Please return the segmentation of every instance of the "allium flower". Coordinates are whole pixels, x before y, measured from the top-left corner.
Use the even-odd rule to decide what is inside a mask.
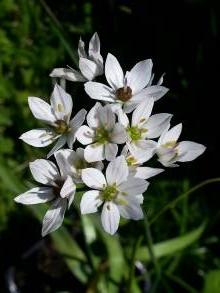
[[[135,154],[132,154],[129,150],[129,146],[127,145],[125,145],[121,153],[125,158],[129,169],[129,175],[134,177],[143,179],[147,180],[148,179],[159,174],[165,170],[158,168],[146,167],[148,166],[142,166],[147,160],[148,162],[148,158],[142,153],[135,152]]]
[[[80,38],[79,43],[78,49],[79,59],[79,66],[80,72],[71,68],[56,68],[51,72],[50,76],[53,77],[63,78],[68,80],[73,81],[83,82],[88,80],[90,81],[94,79],[96,77],[103,74],[103,59],[100,53],[100,42],[99,37],[97,33],[95,33],[91,39],[89,43],[89,46],[88,55],[85,50],[85,45],[84,43]]]
[[[128,143],[133,150],[133,152],[144,152],[145,160],[147,160],[151,158],[155,152],[156,142],[151,140],[151,139],[159,137],[164,130],[169,126],[172,115],[165,113],[157,114],[150,116],[153,108],[154,102],[154,98],[150,98],[139,104],[132,114],[131,125],[127,116],[120,108],[117,112],[118,114],[119,120],[123,125],[126,129],[128,136]]]
[[[89,163],[85,160],[84,155],[84,149],[82,148],[77,148],[76,151],[68,149],[64,149],[57,151],[55,155],[57,159],[58,157],[60,162],[62,162],[63,167],[66,169],[66,173],[71,175],[75,183],[82,183],[81,174],[82,170],[86,168],[92,167],[101,170],[105,167],[101,161],[97,162]]]
[[[182,130],[182,125],[181,123],[170,129],[171,130],[166,129],[158,141],[157,152],[158,157],[161,164],[167,167],[175,167],[179,165],[174,163],[178,162],[185,162],[194,160],[204,152],[206,148],[204,145],[189,141],[187,141],[177,142]]]
[[[56,151],[62,147],[67,143],[70,149],[75,141],[75,134],[78,129],[83,123],[85,119],[86,113],[87,113],[85,109],[81,109],[70,121],[72,110],[72,99],[70,95],[63,90],[63,88],[56,84],[52,93],[50,101],[50,105],[43,100],[37,97],[29,97],[28,100],[29,106],[35,118],[39,119],[48,125],[48,128],[43,128],[31,130],[21,135],[20,138],[21,139],[28,144],[37,147],[43,147],[47,146],[51,144],[57,140],[57,142],[49,153],[48,157],[52,155]]]
[[[105,75],[110,87],[98,82],[87,82],[85,85],[85,90],[89,96],[93,99],[100,100],[111,103],[115,104],[122,105],[125,112],[130,113],[140,103],[148,98],[152,97],[157,100],[167,93],[168,89],[160,85],[148,86],[148,85],[151,80],[152,72],[152,61],[149,59],[142,61],[138,63],[128,72],[124,75],[121,67],[117,59],[113,55],[109,53],[106,60],[105,67]]]
[[[84,125],[80,127],[76,134],[78,141],[84,145],[88,145],[85,149],[84,155],[87,162],[91,162],[100,161],[105,159],[109,161],[113,160],[117,156],[118,148],[117,144],[123,144],[126,140],[126,132],[124,128],[120,123],[116,123],[116,117],[111,108],[110,105],[106,105],[103,107],[100,103],[96,103],[94,107],[90,111],[87,116],[87,122],[89,126]]]
[[[29,164],[30,170],[34,179],[43,185],[39,187],[35,187],[22,194],[13,199],[17,202],[25,205],[29,205],[42,203],[51,202],[51,205],[45,215],[43,220],[42,233],[42,237],[49,233],[59,228],[62,224],[64,217],[65,212],[67,208],[69,208],[74,198],[76,187],[71,176],[67,173],[64,165],[57,159],[58,164],[60,169],[60,173],[55,164],[47,160],[42,159],[38,159]]]
[[[94,168],[90,168],[82,170],[82,179],[85,184],[92,189],[83,194],[80,205],[81,213],[84,214],[95,213],[99,207],[103,204],[101,216],[101,220],[104,230],[113,235],[118,229],[120,218],[120,214],[123,218],[138,220],[143,218],[143,213],[140,206],[143,202],[143,197],[142,193],[144,193],[148,187],[149,183],[142,179],[129,176],[129,170],[124,156],[119,156],[108,164],[106,171],[106,178],[102,172]]]

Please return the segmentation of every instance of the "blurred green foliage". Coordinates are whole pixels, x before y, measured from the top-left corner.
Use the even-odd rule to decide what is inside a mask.
[[[204,287],[204,293],[218,292],[219,284],[220,254],[215,248],[220,246],[219,236],[212,228],[219,220],[219,214],[213,217],[212,210],[203,200],[208,190],[188,194],[169,208],[151,224],[151,220],[170,202],[188,191],[191,185],[189,179],[173,180],[169,176],[164,180],[153,180],[145,199],[144,209],[149,219],[149,224],[143,221],[135,222],[122,221],[118,236],[112,237],[104,233],[96,216],[80,218],[76,206],[65,221],[66,226],[51,235],[54,244],[45,246],[61,255],[73,277],[67,287],[61,282],[60,289],[75,293],[78,287],[87,292],[183,292],[199,292]],[[21,133],[37,125],[28,108],[27,96],[48,96],[53,85],[48,75],[53,68],[67,64],[77,66],[76,49],[80,35],[91,35],[97,22],[94,18],[92,1],[64,1],[62,6],[59,1],[3,0],[0,3],[0,170],[0,243],[3,248],[0,254],[3,265],[0,272],[3,277],[9,266],[14,265],[16,261],[26,249],[40,239],[40,225],[36,225],[32,215],[41,220],[45,207],[35,207],[27,212],[27,208],[14,204],[13,200],[14,196],[32,184],[29,181],[30,175],[27,169],[28,162],[36,158],[45,156],[46,152],[27,146],[17,139]],[[127,15],[132,15],[132,8],[121,4],[118,10]],[[58,292],[57,288],[42,285],[39,292]],[[10,262],[4,254],[5,248],[12,250]],[[34,276],[37,287],[41,274]],[[147,241],[150,232],[152,236],[152,244]],[[216,33],[216,25],[213,19],[213,33]],[[18,244],[14,248],[14,240]]]

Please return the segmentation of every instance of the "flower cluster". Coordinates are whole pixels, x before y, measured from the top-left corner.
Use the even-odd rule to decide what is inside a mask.
[[[80,39],[78,48],[79,58],[79,71],[71,68],[57,68],[52,71],[51,77],[61,78],[72,81],[84,82],[85,91],[89,97],[98,101],[88,112],[83,108],[72,117],[73,103],[71,96],[60,86],[56,84],[52,93],[49,103],[37,97],[28,97],[29,107],[35,118],[42,121],[47,127],[31,130],[22,134],[20,138],[26,143],[35,147],[44,147],[54,144],[46,159],[38,159],[30,163],[29,167],[33,177],[40,185],[16,197],[15,201],[26,205],[50,202],[51,204],[43,220],[42,235],[44,236],[60,227],[63,221],[65,212],[72,204],[77,193],[77,187],[84,185],[85,191],[80,202],[80,208],[81,214],[96,213],[101,207],[101,220],[104,230],[112,235],[117,231],[121,217],[128,219],[138,220],[143,218],[143,213],[141,207],[144,199],[143,195],[149,184],[148,179],[164,171],[160,168],[154,168],[147,166],[151,158],[156,157],[159,163],[166,167],[176,167],[178,162],[184,162],[194,160],[206,150],[203,145],[189,141],[178,142],[182,129],[182,123],[170,128],[172,115],[168,113],[152,114],[154,103],[166,94],[168,89],[162,85],[163,81],[163,76],[153,85],[152,61],[149,59],[138,62],[131,70],[124,73],[116,57],[109,53],[104,64],[100,51],[100,41],[96,32],[90,40],[88,54],[86,53],[84,42]],[[93,81],[98,76],[103,75],[104,71],[108,85]],[[47,159],[54,155],[54,162]],[[85,147],[76,147],[80,144]],[[64,148],[67,144],[68,148]]]

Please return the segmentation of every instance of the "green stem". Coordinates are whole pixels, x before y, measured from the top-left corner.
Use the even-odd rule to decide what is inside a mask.
[[[149,222],[149,226],[150,225],[156,221],[160,216],[170,209],[174,207],[177,203],[190,194],[207,185],[214,183],[220,182],[220,178],[214,178],[206,180],[195,186],[189,190],[183,193],[172,201],[170,202],[161,209]]]
[[[190,285],[177,276],[172,275],[170,274],[166,274],[172,281],[179,285],[187,291],[185,292],[194,293],[198,293],[198,291],[192,287],[190,286],[192,285]]]
[[[153,287],[152,288],[151,292],[156,292],[156,289],[159,283],[159,281],[161,277],[161,271],[158,263],[154,253],[153,242],[152,236],[148,219],[147,215],[144,211],[144,215],[145,233],[147,241],[147,244],[149,251],[150,256],[156,272],[156,280]]]
[[[136,239],[135,241],[132,252],[130,269],[128,280],[128,291],[126,292],[131,293],[132,293],[132,286],[133,280],[135,276],[135,265],[136,253],[142,241],[143,236],[142,238],[142,236],[138,238],[136,242]]]

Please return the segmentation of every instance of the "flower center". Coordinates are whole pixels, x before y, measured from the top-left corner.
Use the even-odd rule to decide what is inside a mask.
[[[128,156],[126,160],[129,167],[130,166],[137,165],[137,160],[132,156]]]
[[[165,147],[168,148],[174,148],[176,145],[176,141],[170,141],[162,145]]]
[[[58,134],[63,134],[69,131],[70,129],[66,122],[63,120],[58,120],[54,123],[56,124],[55,127],[55,132]]]
[[[109,131],[104,128],[105,127],[99,127],[101,128],[97,128],[96,131],[95,137],[95,141],[100,144],[104,144],[104,143],[109,141]]]
[[[116,199],[118,192],[118,191],[116,187],[116,185],[112,185],[110,186],[106,186],[105,189],[102,190],[101,194],[101,198],[105,201],[111,201],[115,199]]]
[[[147,132],[147,129],[143,128],[139,128],[136,126],[132,126],[130,127],[129,128],[128,126],[127,131],[132,141],[136,141],[141,139],[142,138],[142,134]]]
[[[132,95],[132,89],[129,87],[123,87],[118,89],[117,88],[116,95],[117,99],[122,100],[120,101],[125,102],[131,99]]]

